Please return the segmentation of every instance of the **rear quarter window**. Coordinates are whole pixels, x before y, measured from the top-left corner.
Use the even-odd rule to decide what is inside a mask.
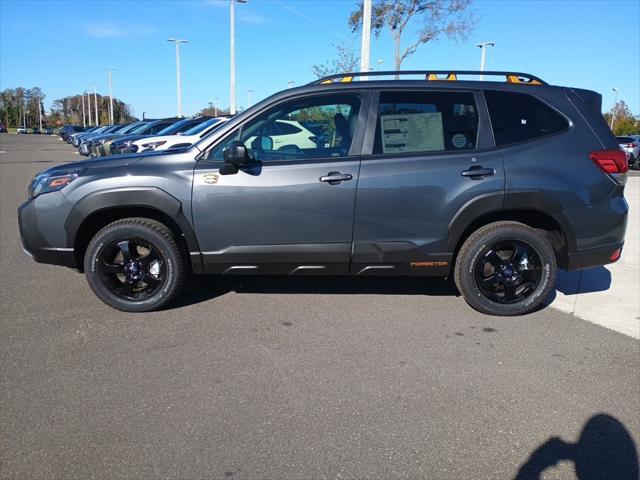
[[[495,142],[497,146],[505,145],[539,138],[566,130],[569,125],[567,120],[552,108],[531,95],[522,93],[495,91],[485,91],[484,93],[490,116]]]

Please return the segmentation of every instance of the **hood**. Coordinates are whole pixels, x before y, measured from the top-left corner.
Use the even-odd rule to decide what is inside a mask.
[[[105,134],[97,134],[89,138],[89,140],[93,141],[102,140],[104,139],[109,140],[123,136],[123,134],[109,133]]]
[[[144,138],[151,137],[151,135],[123,135],[123,136],[119,138],[116,140],[118,143],[123,142],[131,142]]]
[[[108,167],[126,166],[137,162],[145,156],[142,155],[122,155],[110,157],[108,156],[70,162],[59,165],[40,172],[41,173],[55,174],[57,172],[72,169],[76,169],[81,170]]]

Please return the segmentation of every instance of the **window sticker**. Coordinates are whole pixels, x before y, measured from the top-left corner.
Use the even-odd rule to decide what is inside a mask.
[[[456,133],[458,134],[453,135],[451,141],[454,147],[459,148],[464,148],[467,144],[467,138],[464,134],[460,133]]]
[[[381,115],[381,129],[383,153],[395,153],[429,151],[444,151],[444,137],[442,117],[441,111],[431,113]]]

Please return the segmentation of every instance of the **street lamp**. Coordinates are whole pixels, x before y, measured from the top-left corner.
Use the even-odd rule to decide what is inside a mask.
[[[287,82],[288,88],[291,88],[295,83],[296,82],[292,80],[288,80]]]
[[[87,96],[88,118],[88,122],[89,126],[92,126],[92,121],[91,106],[90,93],[86,91],[85,91],[83,95],[83,99],[85,93]]]
[[[188,41],[186,40],[172,38],[168,38],[167,41],[175,43],[176,51],[176,74],[177,102],[177,116],[182,118],[182,102],[181,83],[180,60],[180,50],[179,48],[181,43],[188,43]]]
[[[615,92],[614,105],[612,113],[610,125],[610,128],[613,132],[613,127],[614,121],[617,111],[617,99],[619,90],[615,86],[611,89]]]
[[[481,60],[480,71],[484,71],[486,54],[486,48],[489,47],[495,46],[495,42],[483,42],[475,45],[480,48],[481,48]],[[484,80],[484,75],[481,75],[480,78],[481,81]]]
[[[214,100],[213,104],[214,108],[214,116],[217,117],[218,115],[218,108],[217,106],[219,102],[219,97],[215,97]]]
[[[99,124],[99,116],[97,98],[97,85],[94,85],[94,96],[95,116],[95,123],[97,127]]]
[[[108,83],[110,102],[110,124],[114,124],[113,104],[112,85],[112,72],[118,69],[114,68],[104,68],[108,73]]]
[[[85,100],[84,93],[81,94],[82,104],[83,122],[83,127],[86,127],[86,121],[85,104]]]
[[[230,0],[230,114],[235,116],[236,110],[236,88],[235,81],[236,83],[235,60],[235,3],[246,3],[248,0]]]

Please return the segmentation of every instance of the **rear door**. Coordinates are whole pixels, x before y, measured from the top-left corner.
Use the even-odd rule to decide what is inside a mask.
[[[450,269],[454,250],[450,240],[450,230],[458,217],[473,207],[474,202],[482,202],[485,209],[489,204],[498,209],[502,206],[505,183],[503,160],[493,149],[493,141],[483,98],[480,92],[457,90],[440,90],[423,89],[412,91],[390,89],[379,93],[379,102],[373,102],[370,116],[377,120],[367,128],[359,179],[354,222],[354,245],[351,269],[352,274],[447,275]]]

